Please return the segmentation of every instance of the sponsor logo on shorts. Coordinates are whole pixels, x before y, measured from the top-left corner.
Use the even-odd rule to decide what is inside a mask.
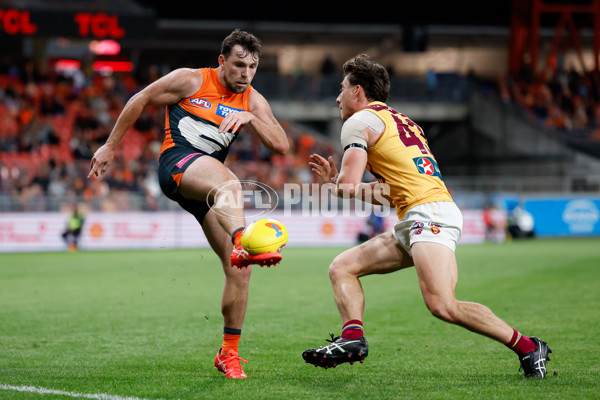
[[[212,106],[210,102],[205,98],[192,98],[189,100],[192,105],[205,109],[210,109]]]
[[[411,229],[423,228],[424,227],[424,223],[422,222],[416,222],[412,225]]]
[[[190,159],[196,155],[200,154],[202,153],[194,153],[190,154],[185,157],[178,162],[176,164],[177,167],[180,168],[186,164]]]
[[[223,104],[218,104],[217,110],[216,113],[218,116],[225,117],[229,114],[231,113],[240,112],[244,111],[244,110],[222,105]]]
[[[423,230],[419,228],[420,229],[418,229],[414,231],[414,235],[419,235],[421,234]]]

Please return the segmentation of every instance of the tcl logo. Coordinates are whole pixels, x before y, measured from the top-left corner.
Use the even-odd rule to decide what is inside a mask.
[[[40,12],[34,12],[33,20],[39,23],[43,31],[41,31],[37,24],[32,22],[32,16],[29,11],[25,10],[11,9],[0,9],[0,33],[12,35],[23,35],[46,34],[51,33],[56,34],[58,29],[61,35],[76,35],[80,37],[91,37],[99,39],[120,39],[126,36],[126,31],[123,27],[119,26],[119,20],[117,15],[110,15],[103,13],[88,13],[84,12],[69,15],[68,18],[72,18],[73,23],[64,23],[58,27],[56,26],[49,26],[47,22],[48,16]]]
[[[123,38],[126,33],[125,29],[119,26],[118,17],[117,15],[109,15],[102,13],[93,14],[91,13],[77,13],[74,18],[74,21],[78,24],[79,30],[79,35],[82,37],[86,37],[90,35],[97,38],[112,38],[116,39]]]
[[[30,13],[27,11],[22,11],[15,9],[10,9],[6,10],[0,9],[0,32],[4,32],[11,35],[18,34],[32,35],[36,33],[38,29],[36,25],[30,22]]]

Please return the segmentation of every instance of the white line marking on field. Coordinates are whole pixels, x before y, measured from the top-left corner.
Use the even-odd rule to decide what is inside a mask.
[[[42,394],[51,394],[67,396],[78,398],[83,398],[101,400],[149,400],[135,397],[124,397],[116,395],[112,395],[103,393],[95,394],[89,394],[57,390],[37,387],[31,386],[15,386],[3,384],[0,384],[0,389],[17,391],[22,392],[28,392]]]

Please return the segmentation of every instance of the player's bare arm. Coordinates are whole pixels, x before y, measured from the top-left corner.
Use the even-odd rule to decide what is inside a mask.
[[[153,107],[166,106],[175,103],[181,99],[192,95],[202,86],[202,73],[198,70],[184,68],[175,70],[154,82],[132,97],[126,104],[118,118],[116,123],[106,143],[97,150],[92,158],[88,178],[93,176],[102,177],[113,159],[116,150],[122,139],[147,107]]]
[[[220,125],[219,132],[223,133],[231,129],[234,130],[241,126],[246,126],[252,129],[256,133],[263,144],[271,151],[278,154],[286,154],[289,149],[289,143],[285,132],[274,116],[268,103],[264,97],[254,89],[250,96],[250,112],[243,112],[231,113],[226,116]]]
[[[365,183],[361,183],[355,187],[354,197],[359,200],[370,203],[376,205],[380,205],[390,207],[395,207],[390,196],[390,190],[389,185],[375,181],[373,182]]]
[[[377,182],[371,183],[363,183],[362,179],[368,160],[368,156],[367,149],[375,144],[381,133],[377,133],[366,124],[363,120],[351,117],[347,119],[342,129],[341,138],[341,143],[344,149],[344,153],[338,179],[336,181],[336,194],[338,197],[349,198],[355,197],[361,200],[376,204],[381,204],[381,200],[386,201],[381,195],[381,188],[377,186]]]
[[[347,149],[344,154],[344,159],[346,159],[345,179],[344,184],[352,184],[354,180],[354,186],[360,183],[366,166],[367,156],[365,145],[361,147]],[[312,154],[309,158],[309,165],[316,176],[320,177],[323,182],[328,183],[338,184],[340,175],[332,157],[330,156],[326,159],[318,154]],[[376,139],[380,136],[371,130],[364,129],[364,130],[355,132],[356,136],[359,140],[353,140],[357,142],[363,141],[368,146],[372,146],[376,141]],[[353,139],[349,139],[349,143],[342,139],[342,145],[352,144]],[[359,151],[362,155],[357,154],[350,156],[346,156],[346,154],[354,153]],[[342,168],[345,162],[342,161]]]
[[[367,154],[365,150],[356,148],[350,148],[344,152],[338,179],[336,183],[337,187],[337,196],[345,198],[354,198],[360,191],[360,187],[367,162]]]
[[[367,160],[365,151],[360,149],[350,149],[345,152],[342,162],[342,173],[339,173],[332,157],[330,156],[326,159],[318,154],[312,154],[309,158],[309,164],[313,173],[317,176],[325,183],[330,183],[335,185],[334,194],[340,197],[354,197],[362,201],[378,205],[390,205],[389,190],[386,190],[387,186],[376,181],[367,183],[362,183],[362,177]]]
[[[354,197],[362,201],[378,205],[382,205],[391,206],[391,200],[388,185],[376,181],[363,184],[362,179],[367,162],[367,154],[366,149],[375,145],[381,136],[381,132],[377,132],[369,126],[361,127],[365,124],[357,123],[350,119],[344,127],[342,134],[342,143],[347,149],[344,154],[340,176],[337,182],[337,195],[341,197]]]

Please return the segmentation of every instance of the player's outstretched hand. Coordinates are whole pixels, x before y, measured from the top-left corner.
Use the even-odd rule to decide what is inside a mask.
[[[336,183],[338,172],[331,155],[327,159],[317,154],[312,154],[309,158],[309,165],[312,169],[312,171],[315,175],[320,177],[325,183]]]
[[[88,176],[90,179],[92,176],[101,177],[103,176],[114,157],[115,151],[113,148],[105,144],[98,149],[93,156],[91,160],[90,169]]]

